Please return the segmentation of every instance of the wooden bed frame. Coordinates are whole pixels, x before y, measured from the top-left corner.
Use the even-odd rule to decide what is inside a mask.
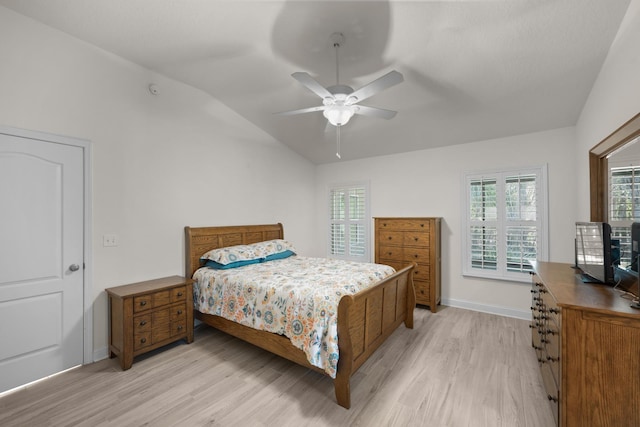
[[[338,336],[339,358],[336,377],[334,381],[335,395],[339,405],[348,409],[350,405],[350,377],[403,321],[407,328],[413,328],[413,313],[415,305],[415,294],[411,272],[416,264],[406,267],[372,287],[351,296],[344,296],[340,301],[338,311]],[[200,265],[200,256],[211,249],[283,238],[283,224],[185,228],[186,277],[191,278]],[[325,374],[324,370],[311,365],[308,361],[303,351],[293,346],[287,337],[269,332],[257,330],[228,320],[221,317],[194,311],[196,318],[213,327],[315,371]]]

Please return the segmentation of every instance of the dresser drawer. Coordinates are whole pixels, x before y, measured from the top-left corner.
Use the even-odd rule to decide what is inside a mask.
[[[408,219],[400,218],[396,218],[392,219],[379,219],[376,224],[379,229],[382,230],[429,230],[429,221],[425,220],[419,220],[407,218]]]
[[[419,263],[418,262],[417,267],[414,268],[413,273],[413,279],[415,280],[428,281],[430,280],[430,270],[429,266],[424,264]]]
[[[402,245],[404,240],[404,233],[400,231],[380,231],[379,236],[380,244],[385,245]]]
[[[407,263],[414,262],[419,262],[424,263],[428,262],[429,258],[429,248],[423,248],[403,247],[403,258]]]
[[[383,264],[385,260],[400,261],[400,262],[404,260],[403,251],[402,247],[389,246],[385,245],[380,245],[378,252],[378,257]]]
[[[403,233],[403,244],[406,246],[417,246],[425,248],[429,248],[429,242],[430,236],[429,232],[412,232],[408,231]]]
[[[416,296],[417,302],[421,304],[429,305],[429,293],[430,287],[428,282],[414,281],[414,285]]]

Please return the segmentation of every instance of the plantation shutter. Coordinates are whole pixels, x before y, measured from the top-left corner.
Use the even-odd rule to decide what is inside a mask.
[[[612,229],[612,239],[616,239],[620,241],[620,265],[629,265],[631,262],[631,245],[630,228],[632,223],[640,220],[640,166],[623,166],[619,167],[611,167],[609,171],[609,223]]]
[[[529,261],[539,259],[546,259],[548,251],[546,232],[546,166],[525,170],[501,171],[479,174],[467,174],[465,179],[467,200],[466,232],[463,237],[465,250],[462,270],[465,275],[522,281],[529,280],[526,275],[532,268]]]
[[[365,185],[348,186],[331,188],[329,193],[330,223],[329,253],[331,257],[347,259],[368,261],[368,227],[369,220],[367,195],[368,191]]]

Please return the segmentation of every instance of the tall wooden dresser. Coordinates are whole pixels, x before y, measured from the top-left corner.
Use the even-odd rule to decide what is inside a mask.
[[[545,389],[558,425],[562,427],[630,426],[640,426],[640,311],[630,307],[631,301],[609,286],[583,283],[569,264],[536,261],[531,263],[535,271],[532,277],[532,342],[539,364]]]
[[[374,218],[375,236],[375,262],[392,266],[398,270],[413,262],[417,263],[413,276],[417,304],[429,306],[432,312],[436,312],[436,307],[440,303],[441,279],[440,263],[441,257],[440,241],[441,229],[441,217],[405,217],[386,217],[384,218]]]

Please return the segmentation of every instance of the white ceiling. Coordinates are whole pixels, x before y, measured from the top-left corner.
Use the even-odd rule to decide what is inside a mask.
[[[332,32],[343,32],[346,41],[340,49],[340,82],[356,89],[393,69],[402,72],[406,81],[366,100],[362,104],[399,111],[391,121],[356,115],[342,130],[342,160],[347,160],[483,140],[575,125],[577,120],[629,4],[629,0],[326,1],[114,0],[0,0],[0,4],[153,70],[207,92],[287,146],[317,164],[338,161],[335,155],[335,128],[327,126],[321,112],[281,117],[276,112],[319,105],[321,100],[290,76],[295,71],[306,71],[326,87],[335,83],[335,53],[329,39]]]

